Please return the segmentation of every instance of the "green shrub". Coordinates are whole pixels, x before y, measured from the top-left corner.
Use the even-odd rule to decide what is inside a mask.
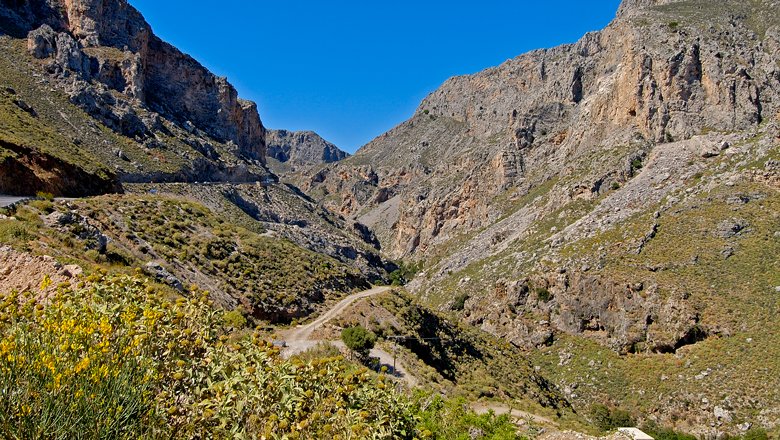
[[[11,220],[0,220],[0,243],[5,243],[26,242],[34,239],[35,235],[29,226],[19,221]]]
[[[328,341],[321,341],[314,346],[294,356],[297,359],[303,362],[308,362],[320,359],[333,358],[337,357],[341,355],[340,349]]]
[[[21,221],[28,223],[32,225],[42,225],[43,223],[40,217],[38,212],[26,206],[23,206],[18,209],[14,215],[14,217]]]
[[[240,308],[224,313],[224,323],[226,327],[238,330],[247,327],[248,322],[243,312]]]
[[[370,331],[361,326],[344,328],[341,333],[341,339],[348,348],[356,353],[362,358],[367,358],[370,351],[375,345],[376,341],[376,335]]]
[[[603,404],[597,403],[590,406],[590,418],[593,424],[601,430],[604,431],[609,431],[621,427],[630,427],[635,425],[635,421],[631,415],[631,414],[624,410],[617,408],[611,408]]]
[[[629,412],[619,409],[615,409],[612,413],[611,417],[611,421],[615,428],[620,427],[631,427],[635,425],[635,421]]]
[[[768,435],[766,431],[762,428],[752,428],[747,431],[743,437],[744,440],[768,440]]]
[[[416,396],[418,409],[419,425],[419,430],[422,437],[439,440],[464,439],[477,438],[474,433],[480,433],[478,438],[485,440],[518,440],[522,438],[517,432],[517,428],[507,415],[497,415],[491,412],[479,415],[469,408],[465,400],[461,399],[444,400],[441,396],[421,393]]]
[[[52,201],[44,199],[45,200],[34,200],[29,202],[28,205],[46,214],[51,214],[54,210],[54,204]]]
[[[546,288],[541,287],[536,289],[537,298],[541,301],[544,302],[548,302],[552,299],[552,295],[547,288]]]
[[[36,198],[41,200],[52,201],[54,200],[54,196],[53,194],[48,192],[38,191],[36,194]]]
[[[597,427],[603,431],[606,431],[613,428],[612,424],[611,415],[611,411],[607,406],[602,404],[597,403],[590,406],[590,419],[593,424]]]
[[[456,297],[451,308],[454,311],[460,311],[464,310],[465,306],[465,302],[468,300],[469,296],[467,293],[462,293]]]
[[[641,428],[641,429],[653,437],[657,440],[697,440],[695,436],[674,431],[675,430],[660,427],[654,422],[650,422]]]
[[[404,285],[411,281],[418,272],[422,270],[423,266],[423,262],[421,261],[416,263],[409,263],[401,262],[398,269],[390,273],[391,285],[398,286]]]

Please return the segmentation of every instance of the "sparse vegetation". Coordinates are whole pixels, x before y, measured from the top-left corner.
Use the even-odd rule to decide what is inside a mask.
[[[263,236],[227,222],[201,205],[167,197],[131,196],[116,197],[92,199],[80,205],[84,213],[95,218],[110,235],[118,238],[116,242],[140,259],[144,249],[156,258],[168,261],[178,261],[219,281],[223,290],[237,296],[247,295],[251,299],[252,309],[245,314],[272,320],[283,317],[280,310],[297,305],[303,307],[303,311],[311,311],[310,302],[323,301],[323,293],[351,290],[351,284],[360,285],[360,274],[335,260],[303,249],[287,241]]]
[[[451,309],[454,311],[460,311],[464,310],[465,306],[465,302],[468,300],[469,296],[467,293],[462,293],[455,297]]]
[[[552,299],[552,295],[547,288],[541,287],[540,287],[536,289],[536,294],[539,301],[544,302],[548,302]]]
[[[423,262],[421,261],[416,263],[411,263],[401,262],[398,268],[390,274],[390,278],[392,286],[402,286],[411,281],[418,272],[422,270],[423,266]]]

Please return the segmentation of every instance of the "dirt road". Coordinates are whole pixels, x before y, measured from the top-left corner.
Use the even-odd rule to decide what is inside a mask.
[[[13,204],[23,200],[29,199],[31,197],[24,197],[12,196],[0,195],[0,207],[5,207]]]
[[[381,286],[347,296],[310,323],[287,330],[279,332],[279,338],[285,342],[286,346],[282,351],[283,357],[289,357],[313,347],[323,341],[311,337],[316,329],[342,313],[351,305],[361,299],[390,291],[390,287]],[[380,364],[388,367],[388,371],[412,387],[418,384],[417,379],[406,371],[402,365],[396,360],[396,371],[392,372],[393,358],[392,354],[378,348],[373,348],[369,356],[379,358]],[[342,349],[346,348],[341,340],[328,342]]]
[[[530,413],[516,409],[511,408],[503,404],[490,402],[474,402],[471,406],[474,411],[478,414],[484,414],[492,411],[498,415],[508,414],[517,419],[526,420],[530,420],[535,423],[550,426],[556,426],[556,423],[548,418]]]
[[[298,341],[310,341],[312,335],[316,328],[342,313],[345,309],[358,300],[389,291],[391,287],[381,286],[347,296],[330,309],[324,313],[315,320],[308,324],[304,325],[282,332],[283,339],[288,343]]]

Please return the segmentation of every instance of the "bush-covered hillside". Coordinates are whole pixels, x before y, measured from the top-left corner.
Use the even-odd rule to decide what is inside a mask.
[[[274,322],[285,322],[311,314],[318,304],[356,288],[366,288],[368,284],[357,270],[326,256],[306,250],[283,239],[247,230],[212,212],[199,204],[180,199],[151,195],[114,195],[65,202],[35,201],[14,209],[11,218],[0,219],[0,237],[5,244],[9,244],[20,250],[28,250],[78,264],[86,269],[104,268],[127,273],[142,270],[160,282],[184,291],[191,285],[208,286],[212,299],[221,306],[231,309],[239,308],[247,317]]]
[[[480,429],[488,439],[519,439],[505,417],[479,416],[439,398],[420,396],[415,399],[397,392],[385,376],[375,374],[337,358],[283,361],[277,349],[251,332],[228,334],[225,313],[212,305],[206,293],[195,289],[185,298],[151,286],[140,277],[103,275],[88,276],[77,289],[63,287],[42,302],[31,299],[32,292],[3,294],[0,301],[0,397],[0,437],[12,439],[41,438],[232,438],[304,439],[419,438],[466,438],[471,429]]]

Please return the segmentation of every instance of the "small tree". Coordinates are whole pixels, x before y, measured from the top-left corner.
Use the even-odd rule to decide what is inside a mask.
[[[361,326],[344,328],[341,333],[342,340],[347,347],[354,352],[360,360],[367,360],[370,351],[375,345],[377,337],[374,333]]]

